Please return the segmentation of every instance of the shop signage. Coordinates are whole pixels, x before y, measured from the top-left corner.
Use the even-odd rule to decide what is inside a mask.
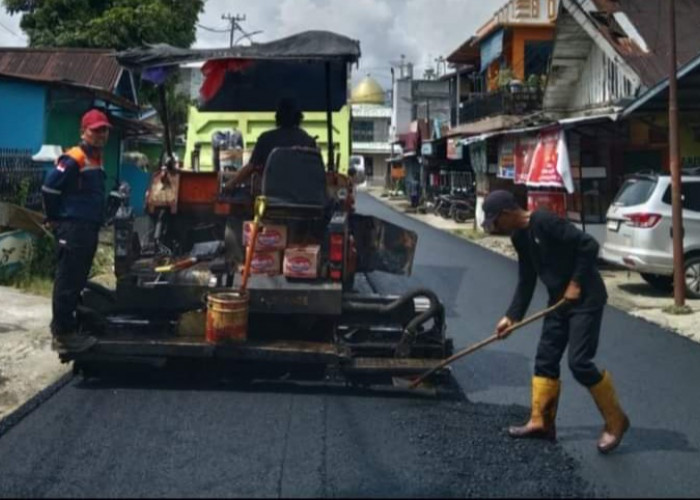
[[[528,211],[534,211],[540,209],[546,209],[564,218],[566,217],[566,193],[562,192],[544,191],[530,191],[528,194]]]
[[[515,176],[515,145],[516,141],[514,138],[506,137],[499,143],[499,164],[497,177],[504,179],[509,179],[514,180]]]
[[[447,144],[447,151],[446,155],[448,159],[453,160],[463,160],[463,146],[460,142],[460,139],[448,139]]]
[[[403,179],[405,176],[405,170],[403,165],[401,164],[396,164],[391,166],[391,178],[395,180]]]

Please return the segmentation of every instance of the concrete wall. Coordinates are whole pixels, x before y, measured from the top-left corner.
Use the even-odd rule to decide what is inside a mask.
[[[409,132],[412,119],[412,79],[397,79],[394,83],[392,114],[390,129],[390,140],[397,140],[399,134],[404,134]]]
[[[46,127],[46,115],[45,117],[47,91],[44,87],[30,83],[0,80],[0,103],[2,103],[2,115],[0,115],[0,148],[8,148],[27,149],[35,153],[39,150],[43,143]]]
[[[258,138],[263,132],[275,128],[275,112],[252,112],[248,113],[226,112],[200,112],[194,105],[189,112],[187,143],[184,161],[185,168],[190,168],[191,154],[197,141],[203,143],[200,155],[200,169],[209,170],[213,168],[212,161],[211,138],[214,131],[235,128],[242,133],[245,144],[244,163],[248,160]],[[347,172],[350,153],[350,114],[349,107],[345,106],[340,111],[333,114],[334,136],[334,152],[341,155],[340,164],[340,172]],[[305,112],[302,127],[312,136],[318,136],[317,143],[321,149],[326,163],[328,150],[326,116],[325,112]]]

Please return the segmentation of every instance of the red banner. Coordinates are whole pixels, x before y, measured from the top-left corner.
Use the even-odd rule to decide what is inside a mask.
[[[560,134],[557,130],[556,132],[544,133],[541,134],[539,143],[534,153],[528,179],[528,185],[542,185],[563,186],[563,181],[557,169],[558,157],[558,147]]]
[[[563,218],[566,218],[566,193],[562,192],[546,192],[530,191],[528,194],[528,211],[534,211],[540,209],[546,209],[554,213]]]

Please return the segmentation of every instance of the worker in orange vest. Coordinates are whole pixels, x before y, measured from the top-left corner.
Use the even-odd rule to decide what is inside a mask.
[[[51,324],[51,331],[54,338],[53,347],[59,352],[81,352],[89,349],[96,343],[96,339],[77,331],[76,311],[80,295],[86,284],[97,247],[99,230],[103,223],[105,206],[105,173],[103,165],[103,150],[108,140],[111,125],[106,115],[98,110],[89,110],[81,119],[81,141],[79,145],[70,149],[57,160],[55,168],[47,175],[42,191],[46,222],[55,235],[57,243],[57,265],[53,293],[53,318]]]

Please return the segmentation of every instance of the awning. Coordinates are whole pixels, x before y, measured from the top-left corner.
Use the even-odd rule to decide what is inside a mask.
[[[503,51],[504,30],[500,29],[480,42],[481,54],[481,72],[483,72],[496,60],[500,57]]]
[[[147,135],[158,135],[163,133],[163,127],[141,120],[137,120],[114,115],[109,118],[113,125],[122,130],[126,136],[133,137]]]
[[[463,146],[468,146],[475,143],[482,142],[492,137],[497,136],[502,134],[499,132],[495,132],[491,133],[487,133],[474,136],[470,137],[460,140],[459,144]]]
[[[622,113],[616,112],[617,113],[600,114],[596,115],[572,118],[564,119],[558,121],[558,124],[564,127],[598,122],[603,121],[611,121],[616,122],[620,117]]]
[[[467,146],[476,142],[480,142],[496,136],[517,135],[538,132],[550,128],[559,126],[563,128],[569,128],[577,125],[593,123],[609,120],[615,122],[620,116],[619,112],[618,113],[606,114],[583,117],[569,118],[528,127],[507,129],[486,133],[476,135],[460,140],[460,144]]]

